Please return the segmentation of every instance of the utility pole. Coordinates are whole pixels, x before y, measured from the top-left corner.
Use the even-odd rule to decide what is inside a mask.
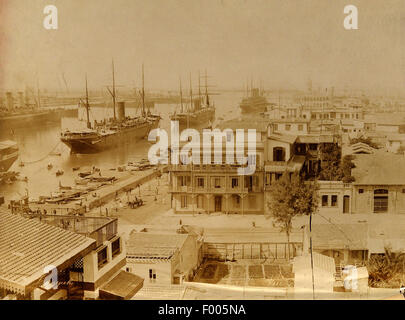
[[[314,272],[313,257],[313,253],[312,236],[312,210],[310,213],[309,225],[310,235],[310,248],[311,264],[312,282],[312,292],[313,300],[315,300],[315,291],[314,276]]]

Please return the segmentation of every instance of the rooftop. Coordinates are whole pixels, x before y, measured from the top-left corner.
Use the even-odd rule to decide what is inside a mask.
[[[398,155],[378,150],[371,155],[367,154],[355,154],[353,161],[356,167],[352,169],[352,175],[355,179],[353,184],[358,185],[405,185],[405,157],[402,155]]]
[[[368,247],[367,241],[368,237],[368,224],[362,223],[353,223],[351,224],[341,224],[337,225],[327,224],[316,224],[312,225],[313,243],[314,248],[319,250],[338,249],[362,250],[366,250]]]
[[[44,270],[46,266],[53,265],[59,269],[63,269],[71,265],[74,261],[90,252],[95,246],[95,240],[86,237],[48,224],[9,213],[0,211],[0,287],[8,289],[16,293],[22,294],[26,294],[39,285],[42,285],[41,281],[45,277]]]
[[[132,231],[126,245],[127,254],[130,258],[141,259],[171,259],[175,252],[182,247],[189,234],[168,233],[136,232]]]

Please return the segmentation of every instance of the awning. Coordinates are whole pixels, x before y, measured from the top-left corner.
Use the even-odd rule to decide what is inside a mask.
[[[132,298],[143,286],[144,279],[134,274],[124,271],[120,271],[120,273],[99,289],[99,295],[100,299],[109,300],[128,300]]]

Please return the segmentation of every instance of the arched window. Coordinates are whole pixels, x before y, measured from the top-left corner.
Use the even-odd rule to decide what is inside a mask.
[[[387,212],[388,210],[388,190],[386,189],[378,189],[374,190],[374,213],[378,213]]]
[[[277,147],[273,148],[273,161],[285,161],[285,149],[282,147]]]

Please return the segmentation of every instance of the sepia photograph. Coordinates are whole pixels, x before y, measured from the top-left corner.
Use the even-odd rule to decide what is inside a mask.
[[[405,1],[397,0],[0,0],[0,300],[129,300],[140,308],[146,299],[153,304],[146,312],[156,316],[194,317],[216,315],[247,316],[252,309],[247,300],[405,300],[405,36]],[[200,301],[198,305],[186,304],[189,300]]]

